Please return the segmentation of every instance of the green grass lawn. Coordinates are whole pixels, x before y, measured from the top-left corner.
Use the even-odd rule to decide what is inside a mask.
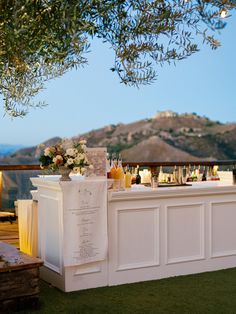
[[[44,282],[40,282],[40,309],[36,311],[29,311],[23,313],[79,313],[83,314],[90,313],[119,313],[123,314],[128,313],[138,313],[143,314],[147,313],[184,314],[206,314],[210,313],[215,314],[219,313],[226,314],[236,314],[236,268],[194,275],[183,276],[153,281],[109,287],[85,290],[76,292],[66,293],[60,291]]]

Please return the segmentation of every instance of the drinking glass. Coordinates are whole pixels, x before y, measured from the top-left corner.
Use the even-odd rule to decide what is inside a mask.
[[[152,176],[151,181],[151,187],[153,188],[157,188],[158,186],[158,176]]]

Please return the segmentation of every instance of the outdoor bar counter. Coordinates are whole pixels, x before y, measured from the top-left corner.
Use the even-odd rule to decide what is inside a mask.
[[[105,192],[107,202],[105,206],[106,212],[104,216],[107,223],[100,219],[104,227],[103,242],[97,250],[98,261],[73,264],[68,257],[68,241],[76,242],[81,235],[78,231],[74,236],[72,231],[77,229],[68,227],[68,215],[79,206],[74,203],[78,201],[78,191],[83,181],[75,180],[61,183],[57,180],[53,181],[46,178],[33,178],[32,182],[38,189],[39,237],[40,256],[44,261],[44,267],[41,273],[42,278],[65,291],[81,290],[94,287],[114,285],[157,279],[174,276],[217,270],[236,266],[236,186],[229,182],[195,182],[191,186],[177,187],[159,187],[154,189],[140,185],[135,185],[129,190],[115,192],[111,191]],[[80,222],[73,220],[79,230],[83,227]],[[106,252],[104,257],[99,256],[99,250]],[[98,184],[99,180],[90,180],[91,183]],[[94,247],[94,243],[90,244],[90,249]],[[70,225],[74,222],[70,220]]]

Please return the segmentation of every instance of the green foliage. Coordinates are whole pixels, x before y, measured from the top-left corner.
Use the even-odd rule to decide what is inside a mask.
[[[207,127],[211,127],[215,125],[216,123],[212,121],[207,121],[205,125]]]
[[[42,155],[43,156],[40,156],[39,160],[40,164],[42,164],[45,166],[43,167],[49,166],[52,162],[52,158],[51,157]]]
[[[199,50],[195,40],[198,35],[202,36],[204,42],[216,49],[221,44],[212,36],[215,30],[223,29],[226,24],[220,17],[221,10],[225,8],[228,12],[236,7],[235,0],[160,0],[109,0],[105,1],[97,0],[5,0],[0,0],[0,92],[4,99],[5,112],[12,116],[24,116],[31,107],[43,106],[46,104],[34,102],[34,98],[45,86],[46,82],[62,75],[69,70],[85,64],[90,40],[96,37],[109,44],[115,53],[115,60],[111,70],[119,75],[122,83],[137,86],[151,83],[157,76],[156,63],[161,65],[183,59]]]
[[[108,138],[112,138],[112,134],[114,133],[115,129],[113,129],[111,130],[106,132],[106,137]]]

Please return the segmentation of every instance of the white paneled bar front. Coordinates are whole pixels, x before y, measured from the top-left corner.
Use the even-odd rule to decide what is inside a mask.
[[[108,243],[108,253],[105,260],[76,266],[65,266],[64,261],[63,243],[66,237],[64,223],[68,201],[71,206],[77,207],[72,200],[77,198],[73,197],[74,185],[80,185],[79,180],[65,183],[67,189],[63,189],[59,182],[44,178],[32,179],[34,185],[38,187],[39,231],[39,242],[40,254],[45,260],[45,266],[40,274],[43,278],[64,291],[80,290],[95,287],[158,279],[168,277],[236,267],[236,186],[228,182],[202,182],[183,187],[167,187],[154,189],[142,186],[133,186],[130,190],[116,192],[108,191],[107,211]],[[45,239],[46,235],[50,235],[50,240]],[[69,186],[73,186],[70,193]],[[75,237],[70,241],[76,241]]]
[[[186,187],[170,187],[153,189],[135,185],[131,190],[122,192],[110,192],[108,204],[108,220],[109,254],[108,263],[109,285],[114,285],[162,278],[222,269],[236,267],[236,186],[230,183],[218,182],[198,182]]]

